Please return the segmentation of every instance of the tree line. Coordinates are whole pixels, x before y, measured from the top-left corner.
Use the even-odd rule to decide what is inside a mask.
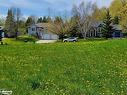
[[[2,19],[0,21],[0,25],[3,25],[3,22],[4,24],[4,30],[8,37],[13,37],[17,38],[18,35],[22,35],[27,34],[27,27],[33,24],[40,23],[49,23],[49,30],[59,35],[60,38],[63,39],[65,35],[66,36],[77,36],[81,38],[86,38],[87,36],[87,32],[90,30],[91,26],[96,25],[97,22],[103,22],[103,27],[102,31],[103,37],[105,37],[107,38],[111,36],[112,29],[111,24],[117,24],[122,26],[123,32],[127,33],[127,1],[125,0],[114,0],[109,8],[104,7],[102,8],[98,8],[96,4],[96,3],[87,2],[86,4],[83,2],[82,2],[78,5],[73,5],[72,11],[72,15],[68,18],[65,18],[61,16],[51,17],[49,16],[45,17],[47,16],[37,18],[36,16],[29,16],[26,21],[22,18],[22,14],[20,9],[18,8],[12,8],[8,9],[7,17],[6,18],[5,23],[4,23]]]

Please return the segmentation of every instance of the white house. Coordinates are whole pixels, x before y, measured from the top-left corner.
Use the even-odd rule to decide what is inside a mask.
[[[59,38],[59,36],[57,34],[53,33],[48,30],[48,25],[50,24],[46,23],[37,23],[39,24],[34,24],[28,27],[28,35],[33,36],[31,35],[36,36],[40,39],[43,40],[58,40]]]

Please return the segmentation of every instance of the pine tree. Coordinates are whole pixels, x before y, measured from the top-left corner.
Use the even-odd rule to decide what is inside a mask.
[[[46,16],[44,16],[43,19],[43,23],[47,23],[48,22]]]
[[[110,38],[112,33],[112,28],[111,24],[112,24],[111,16],[109,11],[108,9],[105,17],[105,18],[103,22],[103,27],[102,31],[103,37],[108,38]]]
[[[113,24],[119,24],[119,17],[117,16],[115,16],[113,20]]]
[[[33,21],[32,17],[28,17],[28,19],[27,19],[25,24],[26,26],[27,27],[33,24],[35,24],[35,21]]]
[[[9,9],[8,12],[5,23],[5,29],[7,33],[7,34],[9,37],[13,37],[15,34],[15,24],[13,10],[11,9]]]
[[[42,17],[40,17],[39,19],[38,17],[37,23],[42,23],[43,21]]]
[[[52,22],[52,20],[50,16],[47,17],[47,22]]]

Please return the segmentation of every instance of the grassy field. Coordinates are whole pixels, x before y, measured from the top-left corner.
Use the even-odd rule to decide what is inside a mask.
[[[12,44],[6,45],[0,46],[0,89],[5,89],[13,91],[13,95],[127,95],[127,39],[119,40],[98,41],[86,42],[70,43],[66,43],[44,44],[28,44],[22,43]]]

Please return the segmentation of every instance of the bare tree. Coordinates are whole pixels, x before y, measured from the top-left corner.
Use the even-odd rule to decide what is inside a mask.
[[[52,21],[49,25],[48,29],[52,32],[58,35],[59,35],[60,39],[62,39],[63,41],[64,36],[70,32],[71,31],[74,24],[72,21],[68,20],[64,20],[60,17],[56,17],[53,23]]]
[[[83,1],[79,6],[74,5],[73,9],[72,10],[73,16],[77,17],[76,18],[76,21],[78,25],[79,29],[82,34],[82,35],[85,39],[87,37],[87,33],[90,29],[92,24],[93,24],[93,17],[92,19],[91,15],[94,10],[94,6],[93,8],[94,5],[90,2],[87,2],[86,5]]]

